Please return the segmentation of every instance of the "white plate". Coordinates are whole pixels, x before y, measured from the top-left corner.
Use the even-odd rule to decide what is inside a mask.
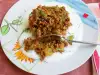
[[[40,62],[38,58],[40,58],[34,53],[36,52],[25,52],[23,48],[21,50],[23,53],[24,54],[29,58],[35,58],[36,60],[32,63],[18,60],[16,56],[15,55],[16,52],[20,51],[20,50],[16,51],[13,50],[14,47],[20,34],[25,27],[28,23],[28,17],[33,8],[36,8],[39,4],[44,5],[55,6],[53,5],[65,6],[67,11],[70,13],[71,23],[72,21],[72,27],[70,27],[69,32],[70,34],[74,34],[74,40],[89,41],[95,42],[97,41],[98,33],[98,24],[96,20],[96,19],[88,8],[83,2],[76,0],[39,0],[33,1],[35,0],[22,0],[18,2],[7,12],[7,13],[5,16],[1,25],[1,34],[0,32],[1,38],[1,43],[3,50],[7,56],[11,61],[13,63],[18,67],[25,71],[29,72],[30,73],[42,75],[53,75],[65,73],[73,70],[77,68],[86,62],[90,57],[93,53],[96,46],[86,45],[79,44],[73,43],[73,45],[66,48],[65,47],[65,52],[62,54],[56,53],[53,55],[47,58],[41,63]],[[20,39],[20,43],[21,45],[24,39],[24,38],[28,37],[27,33],[24,33]]]

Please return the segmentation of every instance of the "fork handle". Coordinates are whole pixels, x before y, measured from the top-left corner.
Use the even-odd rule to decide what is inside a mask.
[[[72,42],[85,44],[97,45],[100,45],[99,43],[91,42],[87,42],[81,41],[71,40],[67,40],[66,38],[67,41]]]

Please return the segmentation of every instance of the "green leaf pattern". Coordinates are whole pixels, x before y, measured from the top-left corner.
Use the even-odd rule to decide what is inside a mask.
[[[1,34],[4,35],[5,35],[9,32],[10,28],[9,25],[6,25],[2,26],[0,30],[1,30]]]
[[[12,21],[12,25],[21,25],[22,23],[22,17],[20,16],[19,15],[18,19],[16,19]]]
[[[23,20],[22,16],[19,16],[18,18],[14,20],[10,23],[8,23],[6,19],[4,20],[6,23],[6,25],[3,25],[0,29],[0,31],[3,36],[7,34],[10,30],[10,25],[15,31],[16,29],[12,26],[15,25],[21,25],[22,24],[22,20]]]

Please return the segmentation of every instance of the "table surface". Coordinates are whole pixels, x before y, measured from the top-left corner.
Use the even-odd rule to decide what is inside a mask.
[[[2,49],[1,48],[0,46],[0,75],[32,75],[21,70],[11,63],[5,55]],[[64,75],[92,75],[93,74],[92,67],[92,62],[91,57],[87,62],[78,68],[72,71],[65,74],[61,74]],[[11,6],[19,0],[0,0],[0,25],[1,23],[3,18],[6,13]],[[100,2],[100,0],[84,0],[84,2],[88,3],[93,2]]]

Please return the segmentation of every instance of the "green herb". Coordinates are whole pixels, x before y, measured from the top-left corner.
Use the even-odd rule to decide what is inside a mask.
[[[64,14],[62,17],[62,22],[64,22],[66,17]]]
[[[45,12],[41,10],[39,10],[39,14],[40,12],[41,16],[46,17],[47,16]]]
[[[74,39],[74,35],[71,35],[66,38],[70,41],[67,42],[71,45],[72,45],[72,42],[70,42]]]

